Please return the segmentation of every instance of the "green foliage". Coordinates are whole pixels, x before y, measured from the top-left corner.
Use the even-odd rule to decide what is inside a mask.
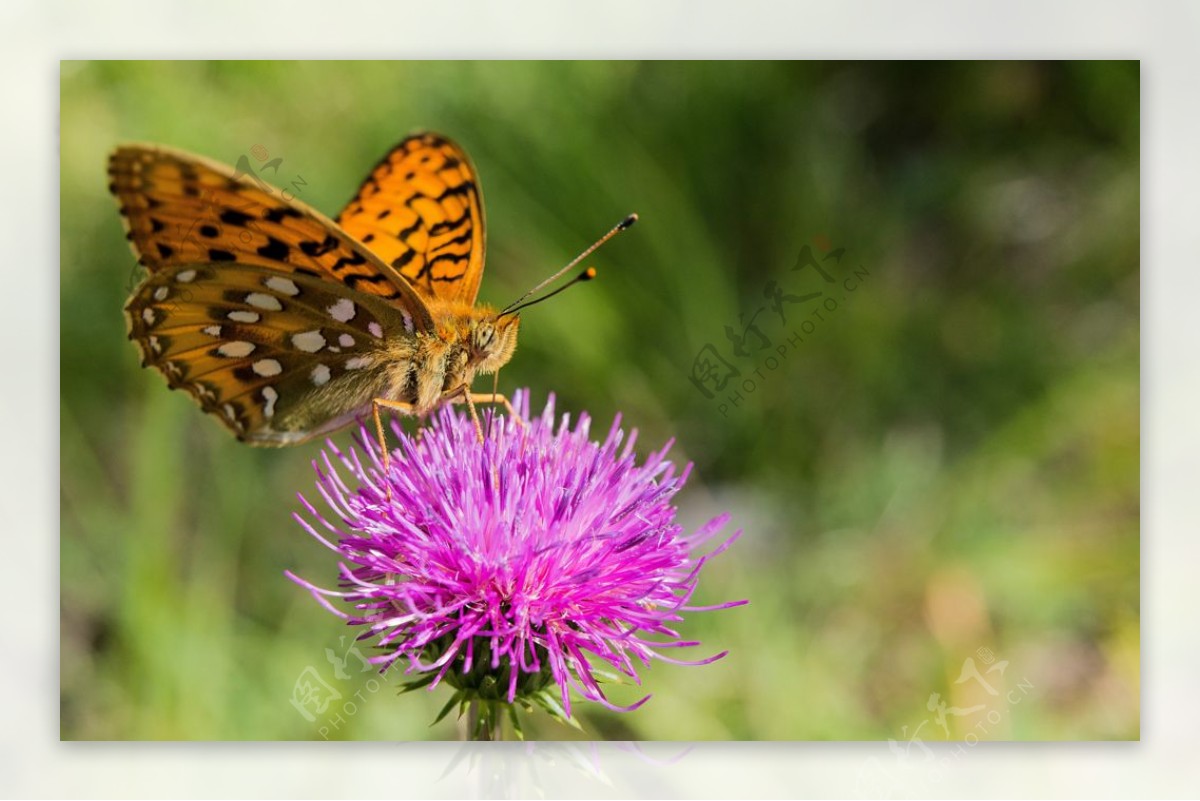
[[[107,62],[63,64],[61,146],[62,737],[69,739],[452,739],[453,720],[428,727],[454,690],[395,694],[403,679],[362,670],[350,652],[352,634],[282,575],[287,568],[326,586],[336,580],[330,555],[290,520],[298,490],[310,495],[317,445],[268,452],[243,447],[137,361],[120,312],[136,274],[104,176],[105,156],[118,141],[157,141],[231,163],[258,144],[282,160],[275,184],[303,181],[299,198],[332,215],[394,141],[417,127],[442,131],[466,146],[481,173],[491,237],[482,298],[502,305],[551,272],[632,210],[642,221],[591,258],[600,278],[524,314],[519,352],[500,377],[502,389],[532,386],[536,404],[553,390],[563,411],[588,410],[602,427],[620,409],[646,449],[677,436],[676,458],[697,464],[680,504],[688,525],[728,508],[746,536],[707,569],[696,604],[749,597],[750,606],[691,618],[682,632],[730,656],[703,669],[654,664],[641,687],[614,688],[617,703],[655,694],[642,710],[623,716],[581,703],[582,735],[541,714],[522,715],[526,738],[816,739],[951,738],[1136,738],[1139,733],[1139,228],[1139,75],[1136,63],[772,63]],[[710,401],[689,380],[697,354],[709,343],[743,373]],[[289,702],[309,666],[342,697],[311,721]],[[757,320],[771,347],[738,360],[724,331],[764,307]],[[846,249],[826,285],[815,269],[792,270],[802,247]],[[1003,719],[982,732],[979,713],[934,719],[933,693],[959,710],[985,703]],[[770,309],[769,282],[796,296],[822,290],[822,298]],[[968,657],[999,696],[960,679]]]

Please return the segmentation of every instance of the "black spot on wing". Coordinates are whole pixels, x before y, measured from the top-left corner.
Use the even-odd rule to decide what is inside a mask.
[[[449,187],[434,199],[440,201],[452,196],[465,196],[476,187],[474,181],[466,181],[454,187]]]
[[[410,226],[399,231],[396,236],[402,241],[406,241],[417,231],[423,226],[423,222],[418,215],[414,223]]]
[[[287,218],[301,218],[303,215],[299,212],[289,207],[280,207],[278,208],[270,209],[264,213],[262,219],[274,223],[280,223]]]
[[[286,261],[290,251],[289,245],[273,237],[268,237],[268,243],[258,248],[257,253],[263,257],[279,261]]]
[[[335,264],[331,268],[335,273],[350,266],[360,265],[366,263],[366,259],[362,254],[355,252],[352,256],[339,258]]]
[[[249,215],[233,209],[224,209],[218,218],[223,222],[231,225],[246,226],[253,218]]]
[[[462,255],[450,254],[443,254],[435,257],[427,263],[426,270],[431,274],[434,267],[439,264],[445,262],[450,262],[454,264],[464,261],[466,257]],[[461,273],[452,278],[442,279],[445,280],[457,280],[462,277]]]
[[[429,231],[430,235],[435,235],[449,231],[453,229],[467,219],[469,215],[465,213],[454,219],[447,219],[430,227]]]
[[[363,282],[375,285],[385,284],[388,280],[385,275],[377,274],[350,274],[345,276],[344,283],[352,289],[356,288],[358,283]]]
[[[341,242],[332,234],[328,234],[323,242],[319,243],[309,240],[300,242],[299,247],[304,254],[313,257],[318,257],[327,253],[337,248]]]
[[[473,229],[468,228],[465,233],[457,237],[448,240],[436,246],[439,250],[448,246],[468,243],[472,240],[473,234]]]

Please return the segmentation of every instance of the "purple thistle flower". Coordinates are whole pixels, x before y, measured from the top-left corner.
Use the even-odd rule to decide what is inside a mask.
[[[616,418],[603,444],[589,440],[590,419],[583,413],[572,429],[567,414],[555,428],[553,395],[539,418],[530,419],[528,391],[517,391],[513,403],[523,422],[495,415],[487,441],[480,443],[470,417],[445,406],[413,437],[392,423],[400,442],[386,477],[376,440],[363,428],[356,449],[344,454],[331,442],[316,467],[318,491],[335,514],[333,523],[300,496],[314,524],[297,514],[299,523],[342,558],[340,591],[323,589],[287,573],[331,611],[353,624],[369,627],[359,639],[374,639],[383,652],[370,660],[387,670],[400,659],[417,678],[407,689],[447,682],[458,690],[441,714],[469,701],[506,705],[535,703],[570,722],[570,689],[613,710],[632,711],[651,696],[623,708],[608,701],[598,682],[610,676],[596,662],[637,683],[636,662],[647,667],[652,659],[695,666],[715,661],[727,652],[691,662],[665,657],[663,650],[699,645],[681,638],[674,627],[684,613],[734,607],[745,600],[701,608],[688,605],[704,563],[731,545],[740,530],[703,557],[696,550],[727,523],[728,513],[712,520],[689,537],[674,520],[673,496],[685,483],[691,465],[679,473],[665,457],[671,442],[638,465],[633,452],[636,430],[626,439]],[[356,611],[340,612],[327,598],[340,598]],[[354,480],[354,488],[345,483],[330,454]],[[316,530],[319,525],[335,536],[336,545]]]

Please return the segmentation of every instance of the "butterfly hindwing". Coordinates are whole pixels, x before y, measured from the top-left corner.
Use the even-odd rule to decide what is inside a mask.
[[[341,426],[368,408],[373,398],[383,396],[396,375],[403,376],[416,338],[412,315],[380,298],[300,273],[286,274],[256,265],[225,263],[160,266],[138,287],[126,306],[130,335],[142,352],[144,363],[161,371],[172,388],[183,389],[241,439],[266,446],[292,444]]]
[[[481,195],[476,174],[465,152],[451,140],[437,134],[423,133],[405,138],[375,168],[337,219],[340,226],[402,275],[423,297],[472,304],[476,299],[484,267],[485,249],[485,224]]]
[[[152,273],[177,265],[226,263],[264,267],[286,274],[298,273],[331,282],[361,293],[380,296],[408,312],[420,330],[429,330],[433,324],[425,303],[401,275],[322,214],[253,176],[188,153],[159,146],[128,145],[118,148],[109,159],[110,189],[119,201],[129,240],[139,260]]]

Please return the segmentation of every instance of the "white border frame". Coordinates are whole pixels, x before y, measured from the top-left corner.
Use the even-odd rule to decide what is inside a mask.
[[[1200,194],[1197,36],[1200,12],[1183,2],[1125,4],[1112,2],[894,3],[613,2],[584,7],[557,2],[344,3],[333,6],[313,0],[195,5],[124,0],[109,4],[5,3],[0,10],[0,29],[10,32],[0,56],[4,65],[2,150],[5,155],[5,313],[0,319],[8,356],[0,402],[11,438],[0,466],[0,492],[9,536],[2,571],[5,659],[0,660],[0,686],[7,690],[0,762],[3,793],[32,796],[210,797],[451,797],[499,795],[564,797],[995,796],[1129,797],[1196,795],[1200,655],[1194,611],[1200,607],[1200,523],[1195,482],[1200,473],[1200,315],[1191,308],[1200,296]],[[58,63],[61,58],[193,58],[882,58],[1137,58],[1143,60],[1142,531],[1142,743],[982,744],[950,760],[942,781],[884,787],[859,781],[871,759],[890,760],[887,744],[722,744],[577,747],[565,744],[475,746],[470,759],[442,776],[460,750],[457,744],[91,744],[58,742],[58,372]],[[453,14],[455,42],[438,42],[406,32],[405,21]]]

